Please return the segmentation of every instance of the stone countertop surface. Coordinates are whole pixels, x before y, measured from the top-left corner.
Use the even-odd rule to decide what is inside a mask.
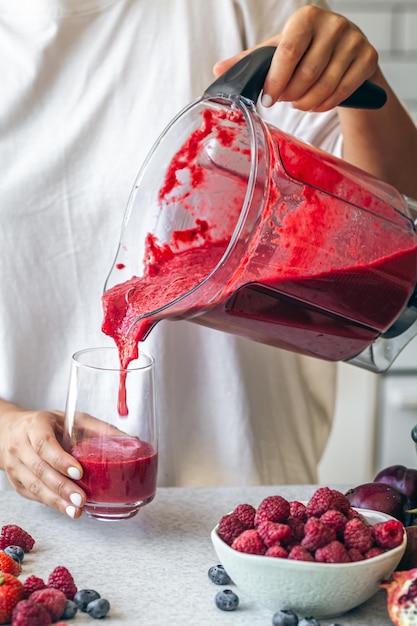
[[[214,603],[214,595],[222,588],[212,584],[207,575],[208,569],[218,561],[210,540],[210,532],[222,516],[240,503],[247,502],[257,506],[265,496],[279,494],[289,499],[307,500],[317,486],[298,486],[229,487],[221,488],[159,488],[154,501],[140,511],[137,516],[129,520],[114,522],[106,522],[90,519],[85,515],[75,521],[43,505],[22,498],[12,491],[0,491],[0,526],[11,523],[21,526],[31,534],[36,542],[32,551],[25,556],[22,566],[21,580],[32,574],[47,580],[49,573],[60,564],[70,570],[79,589],[93,588],[110,601],[111,609],[104,623],[113,626],[272,626],[272,613],[258,606],[232,585],[240,597],[240,604],[237,610],[229,613],[218,610]],[[393,626],[386,611],[386,593],[382,590],[365,604],[336,619],[319,621],[322,626],[336,623],[341,626]],[[74,619],[67,622],[73,626],[98,623],[86,614],[78,612]]]

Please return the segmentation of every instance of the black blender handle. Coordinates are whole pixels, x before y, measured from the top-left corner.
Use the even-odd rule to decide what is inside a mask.
[[[211,84],[205,91],[205,95],[227,97],[242,96],[256,103],[262,88],[276,49],[276,46],[262,46],[249,53]],[[385,90],[370,81],[365,81],[362,85],[338,106],[368,109],[377,109],[383,107],[387,99]]]

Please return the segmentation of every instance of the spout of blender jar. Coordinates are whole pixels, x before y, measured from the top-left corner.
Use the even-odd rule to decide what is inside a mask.
[[[276,46],[262,46],[249,53],[222,75],[207,88],[204,95],[230,98],[241,96],[255,103],[259,97],[275,51]],[[346,99],[339,104],[339,106],[354,108],[373,109],[381,108],[387,100],[386,92],[379,86],[369,81],[365,81],[361,86]]]

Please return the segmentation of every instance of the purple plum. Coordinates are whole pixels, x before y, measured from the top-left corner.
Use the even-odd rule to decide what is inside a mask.
[[[393,486],[383,483],[373,482],[363,484],[349,490],[345,494],[349,501],[352,507],[359,508],[365,508],[382,512],[391,515],[403,523],[405,522],[404,510],[406,506],[407,500],[406,496]]]
[[[374,482],[387,484],[393,486],[406,496],[408,500],[409,508],[415,508],[417,505],[417,470],[400,465],[394,465],[381,470],[374,479]]]

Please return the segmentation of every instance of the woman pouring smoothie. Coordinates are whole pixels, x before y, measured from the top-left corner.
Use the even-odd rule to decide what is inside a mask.
[[[13,4],[0,0],[0,47],[4,93],[0,105],[2,179],[0,189],[2,279],[0,285],[0,332],[2,336],[0,367],[0,466],[5,472],[5,482],[23,496],[40,501],[76,519],[81,515],[86,493],[73,481],[81,476],[80,464],[60,446],[70,356],[77,350],[111,341],[102,334],[101,297],[105,278],[112,263],[128,195],[138,169],[158,135],[184,105],[201,95],[214,78],[230,68],[247,50],[262,44],[277,45],[258,106],[261,116],[276,127],[341,158],[395,186],[401,194],[417,198],[417,128],[379,70],[377,52],[356,25],[329,10],[323,1],[312,6],[303,0],[159,0],[153,3],[129,0],[16,0]],[[173,324],[160,322],[144,343],[156,360],[159,424],[159,484],[169,486],[301,483],[315,482],[317,465],[330,433],[335,397],[335,365],[184,322]],[[337,107],[367,79],[384,88],[388,103],[377,111]]]

